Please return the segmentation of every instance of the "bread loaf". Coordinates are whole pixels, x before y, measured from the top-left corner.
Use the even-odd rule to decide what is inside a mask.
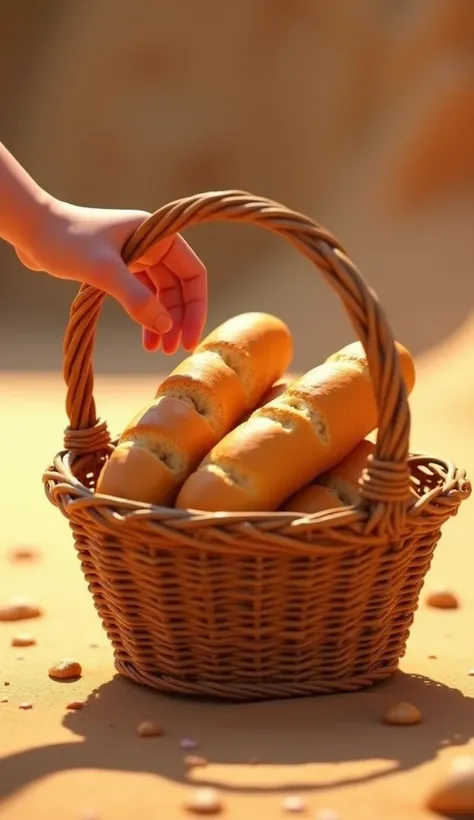
[[[340,462],[377,424],[377,408],[365,353],[360,343],[353,343],[330,357],[325,363],[303,375],[279,397],[256,410],[247,421],[235,428],[212,449],[196,471],[192,473],[182,486],[176,502],[176,507],[212,511],[270,511],[278,509],[284,501],[299,489]],[[402,375],[408,392],[412,390],[415,379],[414,363],[408,351],[397,343]]]
[[[291,335],[287,327],[280,319],[267,313],[249,312],[235,317],[222,324],[207,336],[196,348],[195,353],[210,352],[217,354],[228,367],[236,373],[244,388],[248,399],[247,408],[251,409],[257,405],[265,392],[287,369],[293,354],[293,344]]]
[[[308,515],[314,513],[337,508],[341,508],[346,505],[336,489],[330,489],[318,483],[311,483],[303,487],[288,500],[280,509],[283,511],[304,513]],[[355,501],[345,503],[355,503]]]
[[[294,374],[287,374],[276,381],[264,394],[258,403],[258,407],[262,406],[277,398],[285,392],[291,384],[292,384],[297,380],[298,376]],[[257,410],[257,407],[253,408]]]
[[[298,491],[286,501],[282,508],[285,511],[302,512],[310,514],[337,507],[356,505],[359,498],[359,482],[363,471],[367,464],[368,457],[374,454],[376,446],[365,438],[338,464],[328,471],[320,475],[315,481],[307,485]],[[407,504],[414,503],[418,498],[414,483],[411,484]]]
[[[286,325],[276,317],[262,313],[247,313],[230,319],[210,334],[159,386],[154,400],[137,414],[121,435],[117,446],[104,466],[97,483],[97,492],[143,502],[164,505],[172,503],[181,484],[220,438],[251,410],[267,390],[287,370],[292,354],[292,337]]]
[[[300,489],[286,501],[282,508],[284,511],[303,512],[309,514],[339,506],[348,506],[356,503],[358,498],[358,482],[363,470],[366,465],[368,456],[374,453],[375,445],[371,442],[364,439],[339,463],[330,470],[322,474],[313,482]],[[327,498],[325,492],[330,493],[332,498],[336,498],[338,503],[326,504]]]
[[[211,351],[196,352],[178,365],[159,387],[155,397],[166,396],[181,400],[194,410],[199,416],[206,420],[214,432],[217,441],[241,419],[248,405],[248,399],[245,388],[235,371],[230,368],[217,353]]]
[[[283,394],[288,388],[299,376],[290,373],[277,380],[264,394],[256,406],[252,408],[252,411],[248,413],[241,419],[241,423],[249,418],[252,412],[253,412],[258,408],[268,403]]]
[[[218,327],[201,342],[192,355],[184,360],[159,386],[156,396],[172,396],[188,403],[209,422],[215,433],[217,441],[254,408],[271,385],[282,376],[291,360],[293,352],[292,337],[286,325],[278,318],[267,313],[250,312],[233,317]]]
[[[215,443],[215,436],[207,420],[186,403],[171,397],[161,396],[142,409],[127,426],[120,437],[119,443],[104,466],[97,484],[97,492],[147,503],[166,505],[173,502],[178,487]]]

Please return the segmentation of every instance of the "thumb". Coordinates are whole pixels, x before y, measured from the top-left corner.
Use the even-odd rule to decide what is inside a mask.
[[[109,266],[107,271],[103,271],[105,280],[101,284],[102,289],[117,300],[132,319],[149,330],[163,334],[171,329],[173,322],[169,313],[162,304],[157,293],[152,292],[133,275],[122,261],[118,260]]]

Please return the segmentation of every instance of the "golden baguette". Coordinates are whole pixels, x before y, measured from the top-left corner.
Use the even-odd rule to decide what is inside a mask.
[[[369,456],[374,454],[376,446],[365,438],[339,463],[330,470],[322,474],[313,482],[300,489],[285,502],[281,509],[285,511],[300,512],[310,514],[338,507],[349,506],[356,504],[359,498],[359,481]],[[413,503],[419,498],[413,482],[409,489],[408,505]]]
[[[214,444],[248,413],[277,379],[285,372],[291,360],[293,349],[290,331],[280,319],[269,314],[252,312],[234,317],[215,329],[159,386],[154,400],[145,406],[125,428],[114,451],[104,466],[97,484],[97,492],[143,502],[165,505],[172,503],[180,486]]]
[[[339,463],[377,424],[377,408],[365,353],[360,343],[353,343],[330,357],[325,363],[303,375],[279,397],[255,411],[251,416],[217,443],[198,468],[183,484],[176,502],[176,507],[212,511],[272,511],[278,509],[286,499],[317,476]],[[402,345],[397,343],[402,375],[409,394],[416,380],[413,358]]]

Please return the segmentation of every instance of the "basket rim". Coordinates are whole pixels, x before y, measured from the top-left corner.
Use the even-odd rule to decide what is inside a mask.
[[[68,499],[67,506],[77,508],[90,505],[92,499],[96,506],[128,519],[138,517],[145,520],[166,516],[167,521],[208,525],[213,524],[217,527],[229,524],[246,524],[271,523],[296,529],[309,526],[313,528],[319,525],[337,529],[366,520],[371,512],[360,496],[357,504],[336,509],[324,510],[309,515],[304,513],[283,511],[231,512],[222,511],[214,512],[195,510],[184,510],[125,499],[98,493],[86,486],[75,477],[71,463],[75,457],[74,451],[63,449],[57,453],[50,468],[43,473],[43,484],[48,495],[48,484],[64,487],[68,484],[73,496]],[[407,509],[407,520],[416,519],[426,511],[427,506],[441,497],[446,498],[455,494],[460,500],[470,494],[471,486],[464,470],[459,468],[452,462],[424,451],[409,453],[408,464],[414,466],[438,467],[436,471],[442,481]],[[114,448],[114,442],[106,447],[109,452]]]

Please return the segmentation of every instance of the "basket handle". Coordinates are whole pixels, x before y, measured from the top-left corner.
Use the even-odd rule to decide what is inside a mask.
[[[357,269],[331,234],[309,218],[271,200],[240,191],[229,190],[199,194],[177,200],[160,208],[145,221],[125,244],[121,255],[127,264],[137,261],[158,241],[199,223],[221,221],[252,223],[278,234],[314,263],[340,298],[366,352],[378,409],[378,430],[374,457],[370,458],[362,476],[360,490],[361,504],[369,507],[371,525],[398,532],[404,520],[409,485],[408,456],[410,417],[406,391],[399,365],[399,356],[384,312],[375,293],[366,283]],[[106,424],[98,419],[93,394],[93,376],[92,357],[97,320],[105,294],[89,285],[82,285],[71,307],[63,348],[63,372],[67,387],[66,409],[70,424],[65,433],[64,447],[78,455],[103,451],[111,443]]]

